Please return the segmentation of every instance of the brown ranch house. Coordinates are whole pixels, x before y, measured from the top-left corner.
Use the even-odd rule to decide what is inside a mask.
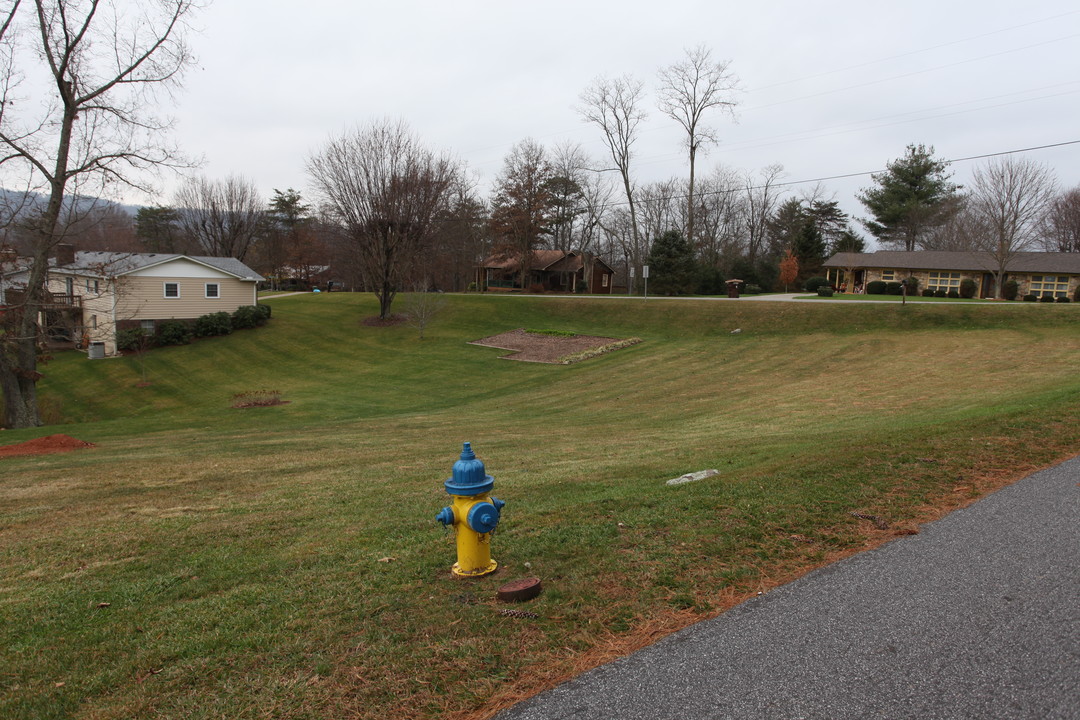
[[[222,311],[231,313],[241,306],[257,304],[257,284],[264,278],[238,260],[225,257],[209,257],[159,253],[153,254],[98,252],[77,252],[69,245],[60,245],[48,271],[47,294],[40,321],[50,338],[50,344],[56,348],[74,347],[86,350],[91,358],[117,355],[117,331],[137,327],[153,335],[159,323],[166,320],[191,320],[203,315]],[[25,290],[26,270],[17,268],[0,276],[0,303],[18,304]]]
[[[997,262],[990,253],[977,251],[878,251],[869,253],[837,253],[824,263],[823,268],[835,288],[843,287],[849,292],[861,292],[870,281],[901,281],[910,277],[918,278],[918,289],[959,290],[961,280],[970,279],[976,282],[976,297],[993,299],[997,295],[995,277]],[[1073,298],[1080,284],[1080,253],[1042,252],[1017,252],[1006,265],[1003,281],[1013,280],[1019,285],[1018,297],[1029,295]]]
[[[529,257],[526,287],[521,289],[521,257],[516,255],[494,255],[486,258],[476,270],[476,284],[479,289],[495,291],[537,290],[574,293],[611,294],[615,271],[600,258],[590,254],[558,250],[534,250]]]

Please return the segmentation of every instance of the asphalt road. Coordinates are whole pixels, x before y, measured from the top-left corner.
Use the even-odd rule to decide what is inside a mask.
[[[828,566],[741,605],[715,619],[701,622],[634,654],[597,669],[501,713],[496,720],[526,720],[783,718],[1080,719],[1080,462],[1079,458],[1035,474],[923,528],[922,532]]]

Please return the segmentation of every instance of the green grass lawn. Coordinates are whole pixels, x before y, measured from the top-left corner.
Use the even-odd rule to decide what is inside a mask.
[[[371,296],[324,292],[269,299],[275,315],[267,327],[146,354],[144,369],[135,358],[89,361],[79,353],[62,354],[44,368],[43,404],[62,425],[1,433],[5,444],[59,432],[98,444],[92,451],[0,460],[0,717],[9,718],[388,718],[484,717],[506,703],[830,559],[913,529],[937,508],[961,505],[1001,481],[1080,448],[1080,317],[1071,306],[805,304],[454,296],[420,341],[415,328],[363,326],[377,308]],[[470,582],[451,578],[454,538],[433,519],[448,498],[441,486],[465,441],[471,441],[507,506],[491,545],[501,571]],[[513,362],[468,341],[520,327],[644,340],[638,345],[569,367]],[[505,617],[493,595],[502,582],[540,575],[546,591],[525,607],[537,618]],[[239,410],[230,407],[234,393],[279,390],[287,405]],[[672,488],[663,481],[709,467],[719,476]],[[879,531],[851,511],[885,516],[895,530]]]

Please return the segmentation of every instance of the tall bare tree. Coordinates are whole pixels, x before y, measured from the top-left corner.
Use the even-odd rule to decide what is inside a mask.
[[[639,124],[647,117],[641,106],[645,84],[627,75],[614,79],[598,78],[581,95],[579,113],[584,120],[597,126],[603,134],[605,143],[621,178],[629,212],[629,220],[634,248],[642,248],[640,229],[638,225],[633,184],[630,168],[633,145],[637,139]],[[632,258],[635,265],[645,256]]]
[[[773,164],[762,169],[756,177],[749,173],[744,176],[744,191],[745,202],[743,206],[745,214],[745,225],[747,237],[747,256],[750,263],[754,263],[765,250],[769,222],[783,191],[778,185],[784,173],[783,165]]]
[[[1039,224],[1055,193],[1056,179],[1049,167],[1025,158],[1006,157],[993,160],[975,170],[968,205],[983,229],[980,245],[993,259],[994,267],[989,269],[995,274],[997,298],[1003,298],[1003,280],[1007,266],[1016,254],[1031,247],[1039,237]]]
[[[1069,252],[1080,252],[1080,186],[1058,194],[1050,203],[1042,222],[1043,241],[1046,251]]]
[[[188,22],[198,5],[190,0],[133,1],[125,12],[99,0],[14,0],[0,18],[0,183],[45,195],[44,203],[11,217],[25,225],[32,239],[26,291],[20,308],[6,313],[0,336],[0,388],[3,392],[6,421],[13,428],[41,425],[36,396],[38,316],[46,297],[45,287],[49,254],[65,237],[66,217],[87,205],[71,201],[71,197],[106,197],[126,188],[146,189],[147,171],[185,164],[177,149],[167,141],[170,121],[155,114],[157,93],[175,90],[193,59],[185,40]],[[49,87],[29,86],[41,68],[49,79]]]
[[[351,249],[356,255],[365,286],[377,295],[380,305],[380,319],[387,319],[395,296],[405,285],[409,270],[429,239],[436,219],[447,212],[455,182],[460,172],[457,163],[426,148],[403,121],[382,120],[332,139],[306,162],[307,171],[329,217],[341,227]]]
[[[739,80],[729,71],[730,61],[714,61],[710,50],[702,44],[692,49],[685,49],[685,59],[660,70],[659,106],[662,112],[680,125],[685,132],[689,159],[689,189],[687,195],[687,236],[691,243],[695,243],[695,168],[698,152],[706,152],[709,145],[717,143],[718,139],[715,129],[701,123],[705,113],[714,109],[726,112],[734,117],[735,95]]]
[[[491,216],[492,231],[497,245],[501,245],[504,254],[519,260],[520,284],[523,291],[527,286],[527,278],[534,249],[538,247],[544,237],[551,234],[556,217],[555,197],[552,191],[553,172],[544,147],[529,138],[516,144],[504,160],[504,166],[496,180]]]
[[[266,206],[255,183],[235,174],[222,181],[215,181],[203,177],[190,179],[177,190],[174,201],[179,226],[188,239],[210,256],[231,257],[243,261],[260,236],[268,230],[268,220]]]

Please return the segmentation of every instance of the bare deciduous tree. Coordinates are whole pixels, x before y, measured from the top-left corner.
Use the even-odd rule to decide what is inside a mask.
[[[11,216],[24,224],[32,240],[26,292],[21,307],[7,313],[0,335],[0,387],[3,391],[7,424],[16,427],[41,425],[36,396],[38,316],[47,295],[45,289],[49,254],[65,237],[65,211],[84,206],[71,201],[71,197],[106,197],[123,188],[145,189],[146,171],[185,164],[177,150],[166,142],[170,121],[154,114],[156,93],[177,88],[192,58],[184,39],[188,21],[198,5],[190,0],[142,2],[124,12],[99,0],[15,0],[0,18],[0,183],[43,194],[47,199],[37,207]],[[48,88],[22,86],[39,71],[38,62],[49,80]]]
[[[775,164],[762,169],[757,178],[748,173],[744,178],[745,201],[744,205],[747,240],[747,256],[750,263],[754,263],[763,250],[768,232],[768,224],[780,197],[784,192],[777,186],[784,173],[783,165]],[[777,254],[782,251],[781,247],[777,249]]]
[[[1046,166],[1024,158],[1007,157],[994,160],[975,170],[968,204],[982,231],[978,245],[990,254],[994,264],[990,269],[995,275],[997,298],[1003,298],[1003,279],[1007,266],[1016,254],[1031,247],[1039,236],[1039,223],[1055,192],[1056,182],[1053,172]]]
[[[202,177],[189,180],[177,190],[174,201],[178,223],[182,231],[209,256],[230,257],[243,261],[262,233],[267,230],[267,215],[265,203],[253,182],[239,176],[230,176],[223,181],[215,181]]]
[[[1043,218],[1042,225],[1043,242],[1046,251],[1069,252],[1080,252],[1080,186],[1061,193],[1053,199]]]
[[[455,181],[460,173],[459,166],[448,157],[438,155],[424,147],[404,122],[384,120],[331,139],[324,148],[307,160],[307,171],[329,217],[341,227],[351,249],[356,255],[365,286],[377,295],[380,305],[380,319],[388,319],[394,296],[404,284],[409,269],[431,234],[435,220],[447,212]]]
[[[581,94],[579,113],[584,120],[597,126],[601,131],[615,166],[621,177],[629,212],[629,221],[634,247],[640,249],[642,245],[638,224],[630,165],[632,157],[632,147],[637,138],[639,124],[647,117],[640,107],[644,90],[643,83],[627,75],[615,79],[599,78]],[[641,256],[632,259],[635,264],[640,263]]]
[[[520,262],[520,283],[522,290],[527,289],[527,277],[533,252],[540,244],[543,237],[551,234],[555,210],[550,184],[553,178],[552,169],[543,146],[529,138],[516,144],[504,160],[504,166],[496,180],[491,216],[492,230],[497,246],[501,246],[503,254]]]
[[[695,243],[695,169],[697,154],[718,141],[715,130],[702,124],[702,118],[707,111],[714,109],[725,111],[734,116],[735,99],[734,94],[738,84],[737,78],[729,71],[730,61],[713,61],[710,50],[703,45],[685,51],[685,59],[659,71],[660,86],[659,101],[661,111],[680,125],[686,133],[689,158],[689,189],[687,195],[687,236],[691,243]]]

